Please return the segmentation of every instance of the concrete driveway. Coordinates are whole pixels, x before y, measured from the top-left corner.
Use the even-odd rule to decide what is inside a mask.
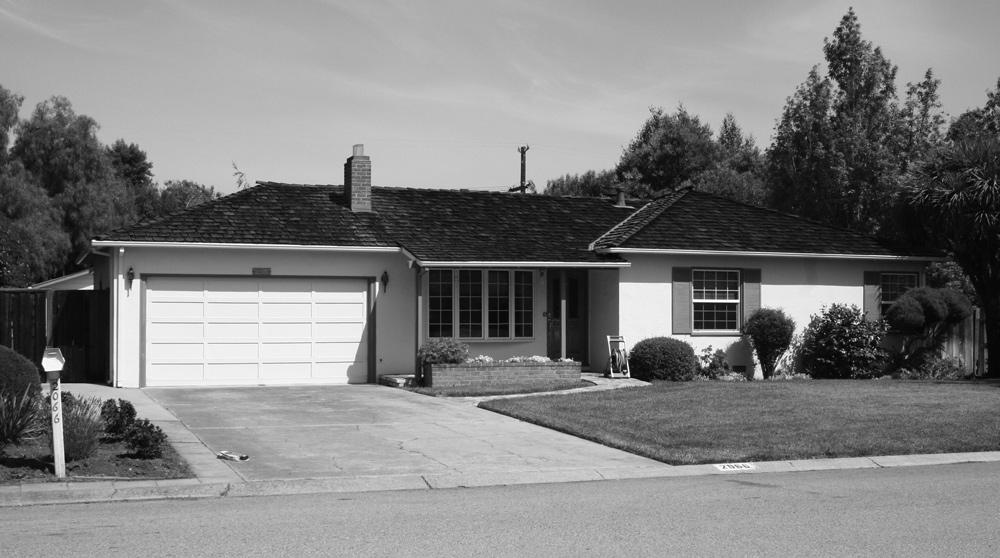
[[[148,388],[143,391],[169,410],[212,451],[230,450],[251,455],[249,462],[227,462],[245,481],[255,481],[419,475],[428,485],[436,487],[617,478],[662,475],[670,466],[480,409],[466,401],[425,396],[398,389],[372,385],[350,386],[316,386],[209,388]]]

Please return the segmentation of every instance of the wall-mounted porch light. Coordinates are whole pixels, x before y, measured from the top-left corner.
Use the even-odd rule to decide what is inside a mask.
[[[383,274],[381,275],[380,282],[383,290],[387,292],[387,287],[389,280],[389,276],[387,272],[388,271],[383,271]]]
[[[128,285],[130,289],[133,281],[134,281],[135,277],[135,273],[134,268],[130,266],[126,274],[126,277],[128,281]]]

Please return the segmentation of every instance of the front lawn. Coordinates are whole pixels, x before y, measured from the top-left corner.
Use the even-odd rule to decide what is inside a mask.
[[[1000,383],[944,383],[889,381],[812,380],[802,381],[729,383],[719,382],[664,382],[641,388],[629,388],[599,392],[497,400],[480,403],[481,407],[671,464],[713,463],[835,457],[985,451],[1000,450]]]

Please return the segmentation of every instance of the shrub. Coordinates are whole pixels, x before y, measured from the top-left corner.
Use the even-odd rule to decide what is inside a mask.
[[[885,319],[892,329],[905,334],[914,334],[922,331],[925,323],[923,308],[916,299],[903,295],[890,306],[886,312]]]
[[[424,344],[418,349],[417,356],[421,368],[427,364],[457,364],[465,362],[468,357],[468,346],[452,339],[432,339]]]
[[[867,321],[858,307],[853,305],[834,304],[822,309],[820,314],[811,316],[810,324],[804,332],[800,352],[804,372],[815,378],[868,378],[880,374],[884,354],[881,345],[886,329],[884,321]]]
[[[139,458],[146,459],[158,458],[162,456],[163,445],[167,438],[166,434],[157,426],[153,424],[147,419],[141,419],[134,422],[125,434],[124,440],[127,448],[131,450],[134,455]]]
[[[5,446],[18,444],[23,440],[31,439],[40,435],[45,431],[44,415],[42,414],[38,395],[33,395],[31,389],[27,388],[20,395],[12,392],[0,391],[0,452]]]
[[[10,348],[0,345],[0,391],[20,395],[26,390],[30,390],[32,398],[41,394],[41,378],[38,368],[30,361]]]
[[[689,344],[677,339],[666,337],[654,337],[636,343],[629,355],[629,362],[631,374],[637,378],[645,380],[662,380],[687,381],[692,379],[698,367],[698,362],[693,349]]]
[[[699,360],[701,361],[701,366],[698,372],[699,375],[708,379],[717,379],[731,372],[731,368],[726,358],[726,353],[723,349],[713,350],[713,346],[708,346],[702,350]]]
[[[903,379],[930,380],[956,380],[967,379],[971,374],[967,369],[961,359],[957,357],[934,357],[928,359],[917,368],[912,370],[908,369],[903,369],[898,372],[898,378]]]
[[[953,289],[922,287],[909,290],[898,298],[889,308],[886,313],[886,320],[891,328],[903,336],[899,351],[895,354],[893,366],[900,369],[917,369],[930,359],[936,358],[952,325],[960,322],[967,318],[971,312],[971,303],[965,295]]]
[[[85,459],[93,455],[99,445],[103,426],[99,416],[100,400],[95,397],[77,397],[65,392],[61,394],[64,446],[65,458],[67,462]]]
[[[760,308],[753,313],[745,322],[741,331],[752,347],[761,365],[764,379],[768,379],[773,376],[777,361],[790,346],[795,328],[795,322],[780,309]]]
[[[101,408],[100,415],[104,423],[104,427],[105,433],[112,437],[119,438],[123,436],[136,420],[136,412],[134,406],[130,401],[121,399],[116,400],[112,399],[107,399],[103,404]]]

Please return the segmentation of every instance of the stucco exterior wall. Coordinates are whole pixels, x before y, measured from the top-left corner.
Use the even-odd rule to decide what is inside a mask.
[[[918,262],[854,259],[793,258],[694,255],[688,256],[628,254],[631,267],[620,270],[619,297],[619,312],[620,328],[630,347],[640,340],[655,336],[675,336],[691,344],[699,356],[706,347],[727,350],[727,357],[732,365],[754,366],[752,353],[737,335],[672,335],[672,294],[671,271],[672,267],[741,268],[761,268],[761,307],[780,308],[795,320],[798,334],[808,325],[811,315],[819,312],[821,307],[835,303],[852,304],[863,308],[863,272],[868,271],[892,272],[896,271],[923,272],[928,262]]]
[[[607,335],[619,335],[619,289],[618,284],[620,272],[616,269],[611,270],[589,270],[589,308],[590,312],[589,339],[589,354],[590,370],[597,372],[604,372],[608,359]]]
[[[399,253],[373,253],[262,249],[194,248],[112,248],[109,269],[112,296],[112,372],[118,387],[141,387],[143,318],[143,284],[149,276],[170,275],[251,277],[254,266],[270,268],[272,277],[370,277],[375,279],[376,299],[375,338],[376,348],[374,363],[377,376],[388,373],[409,373],[413,371],[416,346],[415,318],[416,310],[414,271],[408,268],[406,259]],[[382,289],[379,280],[384,271],[388,273],[389,281],[386,289]],[[125,275],[131,266],[137,278],[129,285]]]

